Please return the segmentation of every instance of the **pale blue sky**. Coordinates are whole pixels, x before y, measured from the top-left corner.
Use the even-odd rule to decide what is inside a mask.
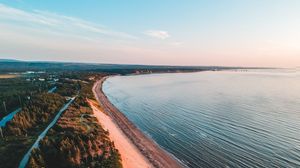
[[[149,1],[133,0],[111,0],[107,1],[93,0],[45,0],[41,1],[33,0],[0,0],[0,58],[12,58],[29,60],[69,61],[82,62],[145,64],[196,65],[252,66],[266,66],[291,67],[300,65],[300,1],[296,0],[153,0]]]

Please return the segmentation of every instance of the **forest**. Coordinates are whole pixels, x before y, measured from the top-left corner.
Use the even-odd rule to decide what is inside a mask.
[[[77,96],[75,100],[61,116],[56,124],[49,131],[45,137],[39,142],[39,147],[33,150],[29,161],[26,167],[106,167],[117,168],[122,167],[118,151],[108,137],[109,133],[100,126],[92,115],[92,110],[87,101],[89,99],[94,99],[92,88],[94,82],[107,74],[101,73],[79,72],[67,72],[63,71],[55,73],[55,77],[60,80],[53,82],[45,81],[35,85],[35,82],[29,82],[21,78],[7,79],[3,84],[1,81],[1,89],[5,92],[1,93],[1,98],[7,102],[9,95],[22,95],[20,104],[15,105],[15,107],[21,106],[23,108],[6,125],[2,130],[3,136],[0,140],[0,156],[1,167],[11,168],[17,167],[26,152],[32,145],[39,135],[48,125],[53,119],[58,111],[67,101],[70,97]],[[47,93],[48,89],[54,86],[58,87],[54,93]],[[5,91],[9,86],[13,87],[15,83],[18,89],[11,91]]]
[[[49,134],[41,141],[40,148],[34,151],[29,163],[28,167],[55,167],[59,168],[78,167],[82,167],[113,168],[122,167],[120,161],[120,157],[117,150],[114,146],[113,142],[110,141],[108,135],[109,133],[99,126],[95,118],[91,116],[92,114],[92,110],[86,102],[85,98],[82,97],[77,99],[73,105],[64,113],[54,128],[50,130]]]
[[[38,81],[39,80],[33,81],[29,81],[25,80],[30,78],[23,77],[20,77],[16,78],[0,79],[0,119],[12,111],[22,106],[25,100],[26,99],[35,94],[43,92],[50,88],[52,85],[49,83]]]

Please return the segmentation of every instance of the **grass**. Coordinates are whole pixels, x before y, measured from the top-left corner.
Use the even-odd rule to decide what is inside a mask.
[[[6,79],[19,77],[19,75],[13,74],[0,74],[0,79]]]

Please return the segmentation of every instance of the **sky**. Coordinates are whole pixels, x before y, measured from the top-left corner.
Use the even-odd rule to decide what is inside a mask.
[[[151,0],[147,1],[135,0],[71,0],[45,0],[41,1],[33,0],[0,0],[0,58],[11,59],[47,61],[55,61],[101,63],[132,64],[171,65],[198,65],[268,67],[295,67],[300,66],[300,0]]]

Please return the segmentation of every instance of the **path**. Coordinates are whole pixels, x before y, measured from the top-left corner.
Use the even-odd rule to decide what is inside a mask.
[[[32,150],[36,148],[38,148],[39,143],[46,135],[50,128],[52,128],[57,121],[60,117],[63,111],[64,112],[74,100],[77,97],[73,97],[73,99],[72,97],[70,101],[63,106],[52,121],[47,127],[38,137],[38,138],[33,145],[24,156],[19,165],[19,168],[25,168],[28,162],[31,155]]]

